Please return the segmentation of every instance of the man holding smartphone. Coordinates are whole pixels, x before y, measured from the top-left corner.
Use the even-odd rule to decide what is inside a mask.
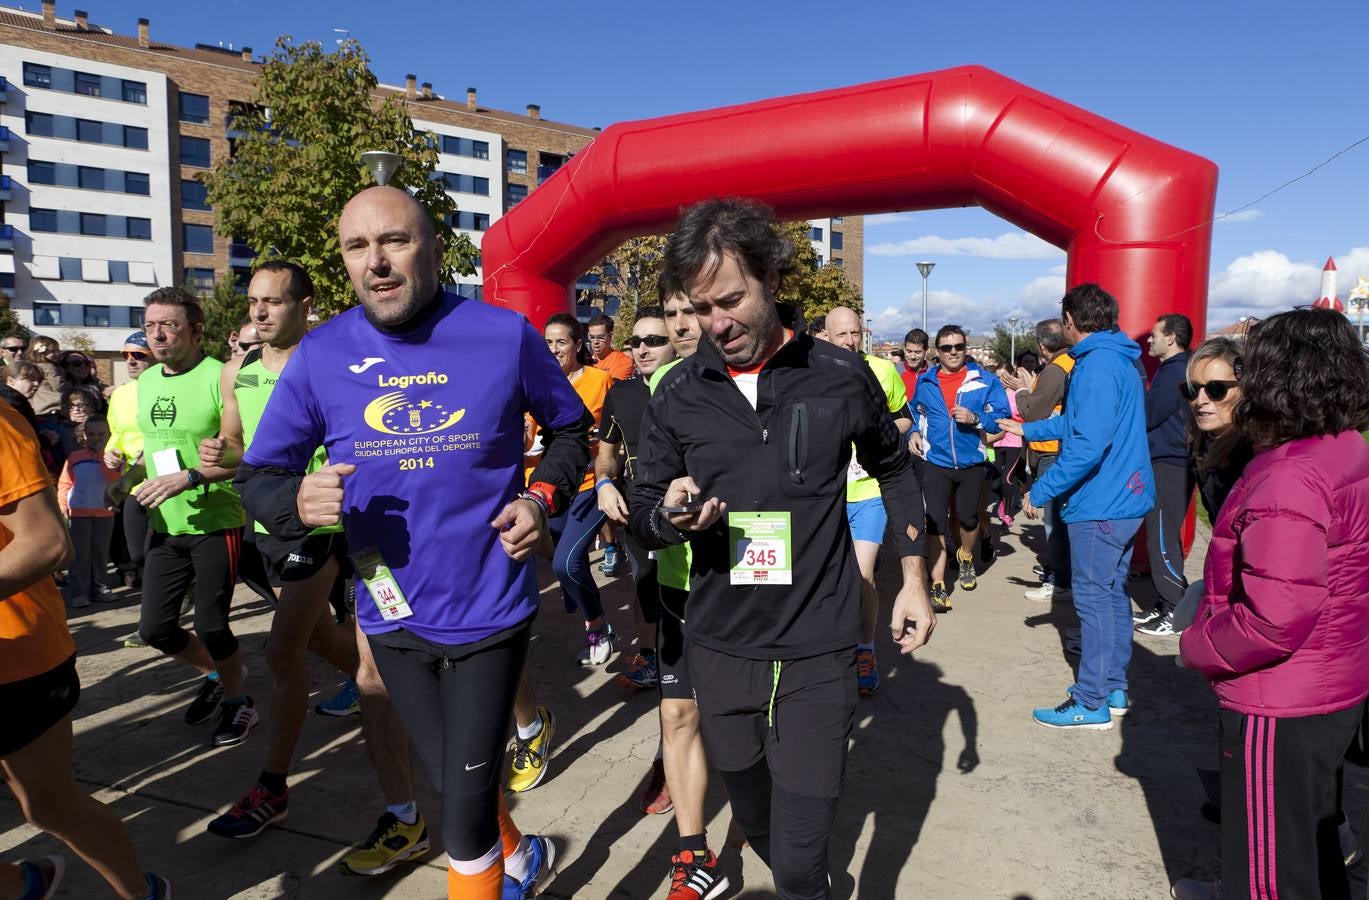
[[[890,631],[904,654],[924,645],[934,625],[918,540],[923,501],[912,463],[876,379],[857,355],[782,327],[774,296],[793,265],[793,246],[777,231],[772,211],[760,204],[732,199],[705,201],[686,210],[665,250],[662,296],[680,292],[688,296],[706,338],[695,355],[663,377],[646,412],[630,511],[630,528],[646,548],[664,548],[689,541],[693,551],[685,658],[710,756],[722,775],[735,816],[750,845],[771,869],[780,898],[830,897],[826,856],[858,694],[853,651],[861,638],[860,579],[845,513],[845,475],[852,452],[880,484],[903,563],[904,585],[895,600]]]

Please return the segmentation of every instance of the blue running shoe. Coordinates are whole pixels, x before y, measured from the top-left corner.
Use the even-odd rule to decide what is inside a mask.
[[[855,662],[858,679],[858,691],[861,696],[870,696],[878,691],[880,684],[880,678],[875,657],[873,650],[857,648],[855,656]]]
[[[544,889],[554,876],[555,849],[550,839],[542,836],[529,835],[529,874],[520,882],[505,874],[503,883],[502,900],[522,900],[533,897]]]
[[[1116,689],[1108,693],[1106,700],[1106,704],[1112,715],[1119,717],[1124,716],[1129,712],[1131,705],[1128,692],[1120,689]],[[1073,697],[1077,686],[1072,684],[1067,690],[1068,696]]]
[[[316,704],[314,708],[317,714],[335,717],[343,717],[361,715],[361,703],[359,689],[355,681],[348,679],[334,697]]]
[[[655,653],[640,652],[632,659],[627,670],[617,675],[616,682],[623,687],[632,687],[640,689],[656,689],[659,685],[659,672],[657,660]]]
[[[1113,727],[1110,711],[1106,705],[1096,710],[1090,710],[1071,697],[1056,707],[1039,708],[1033,711],[1033,720],[1046,727],[1059,728],[1075,728],[1087,730],[1109,730]]]
[[[605,545],[603,561],[600,566],[601,573],[608,577],[614,577],[624,573],[628,567],[628,561],[625,554],[618,544],[610,543]]]

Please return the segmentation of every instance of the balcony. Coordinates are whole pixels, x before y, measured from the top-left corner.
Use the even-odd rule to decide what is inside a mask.
[[[230,245],[229,256],[229,266],[235,268],[251,268],[256,254],[251,247],[245,244],[235,242]]]
[[[0,177],[0,201],[6,202],[11,200],[12,194],[12,180],[11,176],[5,175]]]
[[[10,151],[10,129],[6,126],[0,126],[0,153],[6,153]]]
[[[0,225],[0,250],[13,251],[14,245],[14,226],[9,224]]]
[[[8,83],[6,78],[0,75],[0,103],[5,103],[8,99]]]

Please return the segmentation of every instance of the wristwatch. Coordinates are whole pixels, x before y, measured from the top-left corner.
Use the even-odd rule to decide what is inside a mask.
[[[191,468],[186,471],[189,486],[191,489],[201,487],[204,483],[204,477],[198,470]]]

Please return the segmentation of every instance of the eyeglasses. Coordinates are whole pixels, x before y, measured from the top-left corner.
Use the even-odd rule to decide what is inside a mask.
[[[64,365],[69,366],[87,366],[91,365],[90,360],[82,359],[73,359],[65,361]]]
[[[170,333],[177,333],[183,330],[188,324],[184,322],[166,321],[146,321],[144,324],[144,331],[150,331],[154,329],[160,329]]]
[[[626,340],[626,346],[635,349],[643,345],[652,348],[658,348],[666,345],[669,341],[668,337],[661,335],[634,336]]]
[[[151,358],[150,354],[146,352],[127,351],[123,351],[122,355],[125,360],[130,362],[135,361],[146,361]]]
[[[1180,384],[1179,389],[1183,397],[1190,402],[1197,400],[1200,391],[1204,391],[1212,402],[1220,402],[1226,398],[1229,392],[1239,386],[1238,381],[1218,381],[1214,380],[1206,383],[1184,382]]]
[[[22,352],[26,348],[21,344],[16,345],[8,345],[0,346],[0,350],[7,352],[16,353]]]
[[[943,344],[937,345],[938,351],[942,353],[964,352],[966,348],[966,343],[962,342],[961,343],[951,344]]]

